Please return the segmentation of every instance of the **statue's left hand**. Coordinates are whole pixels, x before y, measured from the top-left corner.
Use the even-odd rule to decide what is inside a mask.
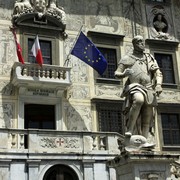
[[[156,84],[155,91],[158,97],[162,92],[162,86],[161,85],[157,85]]]

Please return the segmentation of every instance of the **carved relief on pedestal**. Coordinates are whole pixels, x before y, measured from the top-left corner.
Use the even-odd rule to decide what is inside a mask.
[[[140,175],[140,180],[164,180],[165,178],[165,177],[164,173],[160,172],[141,172]]]
[[[91,2],[87,4],[87,12],[94,15],[87,19],[87,20],[90,27],[93,31],[103,32],[110,33],[119,33],[120,29],[121,29],[119,26],[119,16],[118,18],[114,16],[115,13],[113,12],[116,12],[116,16],[118,16],[117,13],[122,11],[119,9],[120,5],[117,5],[118,2],[115,3],[111,0],[101,2],[101,0],[97,0],[99,1],[91,1]]]
[[[174,180],[179,180],[180,178],[180,158],[179,160],[174,162],[171,164],[170,163],[170,167],[171,179]]]
[[[146,7],[147,13],[148,27],[150,38],[164,40],[172,40],[174,39],[173,34],[174,34],[173,31],[172,19],[170,11],[170,9],[166,7],[165,9],[163,6],[158,5],[153,7],[148,6]]]

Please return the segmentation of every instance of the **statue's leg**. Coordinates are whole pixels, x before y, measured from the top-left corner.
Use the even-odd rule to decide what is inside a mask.
[[[153,106],[144,105],[142,108],[142,119],[141,117],[142,121],[142,135],[146,138],[148,138],[148,135],[151,121],[154,119],[152,119],[153,117]]]
[[[132,103],[129,113],[129,120],[127,126],[127,132],[124,134],[127,135],[131,136],[132,134],[137,120],[143,104],[144,104],[144,96],[141,94],[143,93],[137,92],[133,94],[132,97]]]

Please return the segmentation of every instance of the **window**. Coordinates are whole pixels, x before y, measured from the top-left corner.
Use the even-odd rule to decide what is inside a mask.
[[[51,49],[51,41],[40,40],[40,45],[41,49],[44,62],[44,64],[50,64],[51,66],[52,62]],[[36,63],[36,60],[31,51],[32,45],[33,47],[34,39],[28,39],[28,62],[32,63]]]
[[[161,117],[162,127],[163,137],[164,145],[167,146],[180,146],[180,119],[179,114],[175,113],[170,114],[166,113],[161,113]]]
[[[115,77],[114,78],[114,73],[117,68],[117,62],[116,49],[102,48],[100,47],[98,48],[100,51],[104,56],[108,63],[107,69],[106,70],[103,74],[102,77],[105,78],[110,78],[114,79]]]
[[[123,125],[121,115],[121,105],[114,103],[98,103],[97,106],[98,117],[99,123],[99,129],[100,131],[109,132],[117,132],[121,134],[123,134]]]
[[[164,54],[156,53],[154,54],[156,61],[157,59],[157,62],[163,75],[163,84],[175,84],[175,79],[174,75],[173,62],[172,55],[168,54]]]
[[[27,128],[44,129],[55,129],[55,106],[53,105],[49,105],[31,104],[25,104],[25,126],[26,130]]]

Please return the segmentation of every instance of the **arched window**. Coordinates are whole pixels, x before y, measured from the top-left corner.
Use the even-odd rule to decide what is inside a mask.
[[[65,165],[56,165],[52,167],[45,173],[45,174],[43,178],[43,180],[78,180],[78,176],[77,175],[74,171],[74,170],[69,167]]]

